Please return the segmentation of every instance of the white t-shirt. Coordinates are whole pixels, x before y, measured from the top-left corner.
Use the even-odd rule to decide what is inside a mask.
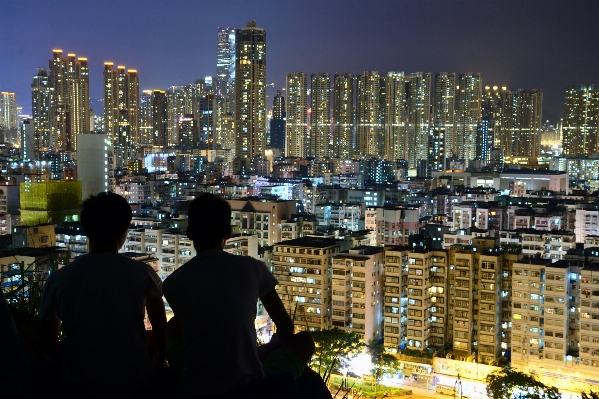
[[[264,263],[250,257],[232,255],[220,250],[209,250],[200,253],[169,276],[164,282],[163,291],[166,298],[180,324],[183,334],[183,344],[184,366],[182,380],[183,391],[198,395],[212,395],[225,393],[252,379],[265,377],[258,357],[255,324],[257,300],[273,289],[278,283]]]
[[[59,317],[63,324],[65,336],[61,344],[63,381],[67,390],[73,393],[89,393],[94,396],[117,397],[135,396],[139,389],[147,388],[147,382],[151,374],[151,363],[147,350],[147,338],[144,325],[145,305],[146,298],[161,297],[161,280],[149,265],[112,252],[108,253],[93,253],[80,256],[71,263],[51,274],[44,285],[39,316],[47,321]]]

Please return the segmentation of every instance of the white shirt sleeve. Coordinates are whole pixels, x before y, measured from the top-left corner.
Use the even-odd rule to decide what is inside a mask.
[[[149,276],[148,280],[149,284],[147,298],[162,297],[162,281],[158,275],[150,265],[146,265],[147,271],[148,276]]]
[[[259,299],[265,295],[273,289],[274,289],[278,282],[271,272],[269,271],[267,266],[263,262],[256,260],[257,267],[259,280]]]

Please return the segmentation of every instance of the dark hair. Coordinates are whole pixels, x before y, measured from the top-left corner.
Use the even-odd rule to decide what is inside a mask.
[[[199,242],[203,245],[213,244],[221,240],[228,233],[231,223],[231,208],[228,202],[211,194],[206,193],[199,196],[190,202],[188,212],[188,236],[195,242]]]
[[[132,219],[132,213],[131,208],[126,199],[117,194],[109,192],[103,192],[96,195],[92,195],[83,201],[81,213],[81,221],[83,229],[89,239],[98,242],[110,242],[122,237],[123,233],[127,230]]]

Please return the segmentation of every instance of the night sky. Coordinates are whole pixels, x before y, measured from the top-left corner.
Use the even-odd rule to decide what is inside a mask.
[[[63,0],[42,1],[0,0],[0,91],[14,91],[24,114],[31,111],[30,83],[37,67],[47,67],[54,47],[88,58],[90,66],[91,104],[97,114],[103,113],[102,71],[105,60],[139,71],[141,90],[189,84],[196,79],[216,74],[217,27],[242,27],[251,19],[267,31],[267,82],[273,83],[267,103],[270,109],[275,90],[285,87],[285,74],[290,71],[359,73],[366,70],[417,72],[482,72],[484,85],[506,86],[513,90],[538,88],[544,91],[544,118],[554,122],[562,117],[564,91],[568,85],[599,84],[599,1],[391,1],[298,1],[253,1]]]

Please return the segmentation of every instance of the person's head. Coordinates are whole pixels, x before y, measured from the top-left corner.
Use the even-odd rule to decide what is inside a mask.
[[[188,212],[188,224],[187,235],[194,243],[195,249],[220,247],[222,250],[223,241],[231,237],[231,208],[228,202],[213,195],[205,193],[199,196],[190,202]]]
[[[81,221],[84,232],[92,243],[98,246],[108,246],[118,242],[119,248],[123,243],[130,223],[132,219],[132,212],[130,206],[124,198],[117,194],[109,192],[103,192],[96,195],[92,195],[83,201],[81,213]]]

